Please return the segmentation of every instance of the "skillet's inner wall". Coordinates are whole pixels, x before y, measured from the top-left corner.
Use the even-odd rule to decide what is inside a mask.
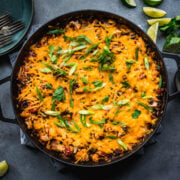
[[[103,160],[109,161],[113,158],[124,155],[125,152],[130,152],[148,134],[152,132],[158,118],[160,106],[161,105],[159,99],[162,93],[158,93],[160,77],[157,63],[158,61],[154,54],[146,45],[140,37],[127,27],[118,22],[118,28],[113,21],[104,22],[92,21],[88,25],[86,21],[82,23],[76,22],[70,22],[66,28],[66,38],[61,35],[50,35],[46,36],[39,42],[32,46],[26,59],[18,74],[18,81],[25,84],[19,83],[21,94],[18,95],[18,100],[21,105],[19,108],[22,110],[21,116],[25,118],[28,129],[33,129],[40,140],[41,144],[46,144],[46,148],[60,152],[64,158],[74,157],[76,163],[92,160],[96,162]],[[67,73],[72,69],[72,63],[78,64],[76,71],[90,82],[86,83],[80,78],[76,78],[73,73],[68,80],[61,74],[57,78],[57,72],[42,72],[43,68],[54,70],[46,65],[54,59],[52,55],[58,56],[58,52],[49,54],[52,48],[58,48],[57,41],[63,50],[75,46],[75,48],[81,47],[70,59],[68,63],[71,68],[64,66],[62,68],[62,62],[51,63],[51,67],[56,68],[55,64]],[[82,131],[77,133],[67,132],[67,128],[60,128],[53,122],[58,122],[56,117],[46,115],[43,113],[52,108],[53,101],[55,101],[56,106],[55,110],[61,112],[60,120],[66,121],[78,131],[77,125]],[[84,116],[78,114],[80,109],[93,111],[97,110],[90,120],[86,120],[92,125],[87,129],[80,119],[85,117],[90,118],[88,115]],[[106,53],[108,60],[104,63],[97,63],[97,59],[104,60],[101,53],[92,60],[92,53],[99,48],[99,52],[108,51],[112,54]],[[82,34],[89,38],[91,43],[84,39],[80,45],[73,45],[77,40],[68,39],[68,37],[77,37]],[[64,88],[64,99],[53,100],[53,96],[57,89],[60,91],[59,85]],[[69,104],[70,98],[69,94],[71,90],[69,84],[73,82],[72,91],[74,107]],[[90,94],[92,86],[105,90]],[[91,48],[98,43],[98,47],[94,48],[92,52],[86,55],[87,47]],[[95,86],[95,80],[98,80],[103,84]],[[102,98],[109,96],[108,101],[102,102]],[[148,62],[144,63],[144,57],[148,57]],[[97,109],[97,105],[101,105],[102,111]],[[38,91],[40,91],[43,98],[42,103],[40,96]],[[44,85],[51,84],[51,88]],[[79,58],[83,55],[87,56],[84,58]],[[71,122],[73,117],[75,123]],[[83,145],[86,136],[87,140]],[[113,35],[112,41],[109,39]],[[91,83],[91,87],[86,85]],[[47,64],[39,63],[42,61]],[[61,137],[57,138],[58,133]],[[47,79],[51,79],[48,83]],[[90,99],[90,103],[86,103]],[[44,107],[43,100],[46,105]],[[71,115],[66,111],[70,111]],[[86,48],[81,48],[86,45]]]

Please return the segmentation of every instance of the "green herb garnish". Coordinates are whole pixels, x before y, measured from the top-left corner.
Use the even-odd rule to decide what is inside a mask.
[[[110,105],[96,104],[98,105],[93,105],[92,108],[96,110],[101,110],[101,109],[105,110],[109,110],[114,106]]]
[[[40,71],[44,73],[51,73],[52,71],[52,70],[46,67],[45,68],[41,68]]]
[[[127,105],[130,101],[128,99],[125,99],[123,100],[118,101],[117,105],[118,104],[120,106]]]
[[[146,91],[142,92],[141,96],[144,97],[146,96],[146,92],[144,92]]]
[[[69,83],[69,89],[70,101],[70,105],[73,109],[73,101],[72,96],[73,90],[73,86],[75,82],[75,80],[70,80]]]
[[[114,80],[113,79],[113,75],[111,74],[109,74],[109,79],[113,85],[114,84],[115,84]]]
[[[138,60],[138,56],[140,55],[138,55],[139,51],[139,48],[136,48],[135,51],[135,56],[136,60]]]
[[[87,66],[89,67],[81,67],[85,70],[90,70],[91,71],[92,70],[92,66]]]
[[[89,47],[88,48],[85,52],[84,55],[81,56],[80,59],[83,59],[88,55],[95,49],[98,47],[99,43],[98,43],[96,44],[95,44]]]
[[[47,33],[48,34],[61,34],[67,32],[65,30],[59,29],[54,29],[56,30],[52,30]]]
[[[47,115],[53,116],[57,116],[61,114],[60,113],[56,111],[45,111],[44,113]]]
[[[39,99],[41,103],[43,101],[43,97],[38,87],[36,87],[36,91]]]
[[[166,36],[166,42],[163,47],[163,50],[167,51],[172,52],[180,53],[180,32],[179,34],[180,26],[180,16],[177,16],[175,17],[167,24],[161,27],[160,29]]]
[[[91,115],[95,113],[92,111],[85,110],[81,110],[80,109],[79,114],[87,115]]]
[[[53,64],[55,64],[57,62],[57,58],[56,55],[52,54],[54,53],[55,47],[54,45],[50,45],[49,48],[50,52],[49,50],[49,54],[48,54]]]
[[[64,35],[64,37],[63,35],[64,41],[75,41],[80,42],[84,41],[89,44],[91,44],[91,40],[87,37],[85,35],[81,35],[76,37],[69,37]]]
[[[50,84],[46,84],[46,86],[48,89],[52,89],[52,85]]]
[[[120,121],[116,122],[115,121],[111,121],[111,124],[115,125],[126,126],[126,124]]]
[[[77,66],[76,62],[72,67],[69,72],[69,75],[72,75],[76,70]]]
[[[149,61],[147,57],[145,57],[144,60],[145,67],[148,71],[149,69]]]
[[[106,119],[104,118],[103,117],[101,121],[96,121],[92,120],[92,117],[89,118],[90,123],[98,125],[103,124],[107,123],[106,122]]]
[[[51,109],[51,111],[54,111],[56,106],[55,102],[53,102]]]
[[[117,139],[117,136],[112,135],[108,135],[107,137],[106,135],[106,138],[113,139]]]
[[[82,80],[84,85],[87,85],[88,83],[87,79],[85,77],[81,77]]]
[[[141,102],[137,101],[137,103],[146,109],[151,112],[153,111],[153,109],[147,105]]]
[[[106,47],[103,47],[105,48],[101,51],[103,52],[97,55],[97,59],[100,65],[99,67],[99,71],[101,71],[103,67],[103,65],[107,64],[111,64],[115,61],[113,59],[115,58],[114,54]]]
[[[89,126],[86,121],[86,117],[85,114],[80,114],[80,118],[81,122],[82,123],[84,127],[89,127]]]
[[[61,86],[59,86],[54,92],[52,99],[52,101],[62,101],[63,102],[66,98],[65,97],[64,88]]]
[[[131,59],[130,60],[126,60],[126,64],[128,68],[131,68],[131,66],[134,62],[135,64],[135,60]]]
[[[128,149],[127,146],[122,140],[119,139],[117,140],[120,145],[126,150]]]
[[[101,81],[93,81],[92,83],[95,87],[99,87],[102,86],[103,82]]]
[[[109,100],[109,96],[105,96],[102,100],[103,102],[107,102]]]
[[[122,87],[127,89],[131,86],[130,85],[127,81],[124,81],[120,83],[124,86]]]
[[[137,119],[141,113],[142,112],[136,109],[132,114],[132,117],[135,119]]]
[[[108,38],[106,35],[105,42],[108,48],[110,45],[111,41],[113,37],[113,35],[110,35]]]
[[[82,131],[81,130],[80,128],[74,120],[72,120],[73,123],[78,132]]]

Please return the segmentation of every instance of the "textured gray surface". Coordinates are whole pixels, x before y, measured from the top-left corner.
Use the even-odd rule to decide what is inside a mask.
[[[175,180],[180,179],[180,122],[180,99],[176,99],[168,104],[167,109],[163,123],[163,131],[158,138],[158,143],[145,149],[145,155],[141,156],[136,156],[115,166],[97,170],[89,169],[65,169],[61,172],[56,172],[50,163],[48,157],[40,152],[20,145],[19,136],[19,129],[16,125],[0,122],[0,160],[6,159],[10,165],[10,169],[8,174],[1,179],[6,180],[42,180],[71,179],[87,179],[91,178],[108,179],[118,179],[139,180],[143,179],[150,180],[170,180]],[[130,9],[123,6],[120,0],[93,0],[89,1],[81,0],[35,0],[35,14],[33,24],[42,24],[54,17],[71,11],[83,9],[96,9],[110,11],[125,17],[138,24],[145,30],[147,30],[147,24],[145,23],[146,17],[141,10],[143,5],[142,0],[137,0],[137,8],[133,9]],[[12,109],[9,105],[9,82],[0,86],[0,102],[2,102],[4,114],[8,117],[12,117],[13,113],[9,114],[9,108]],[[180,0],[166,0],[158,7],[167,11],[170,18],[180,13],[179,6],[180,8]],[[170,77],[170,84],[172,84],[172,80],[176,67],[174,61],[168,59],[166,63]],[[0,79],[10,72],[10,68],[5,65],[0,61]],[[160,49],[162,48],[163,40],[159,35],[157,44]]]

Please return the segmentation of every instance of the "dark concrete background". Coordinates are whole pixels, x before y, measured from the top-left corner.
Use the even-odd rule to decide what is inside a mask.
[[[74,179],[118,179],[139,180],[143,179],[150,180],[176,180],[180,179],[180,103],[179,98],[169,103],[167,109],[163,123],[163,131],[158,137],[158,141],[155,145],[149,146],[145,148],[145,154],[142,156],[135,156],[121,163],[114,165],[115,166],[101,169],[66,169],[61,172],[56,172],[50,163],[48,157],[40,152],[20,145],[19,134],[19,127],[15,125],[2,122],[0,122],[0,161],[6,159],[10,165],[8,174],[1,179],[6,180],[39,180]],[[148,27],[146,23],[147,18],[142,11],[142,7],[145,6],[141,0],[137,0],[137,7],[134,9],[129,9],[122,4],[120,0],[71,0],[35,0],[34,4],[35,10],[33,25],[38,24],[42,24],[54,17],[71,11],[85,9],[96,9],[110,11],[125,17],[141,26],[142,29],[146,31]],[[3,112],[8,117],[12,117],[14,113],[8,114],[13,111],[10,105],[9,107],[9,82],[0,86],[0,101],[3,106]],[[180,16],[180,0],[164,0],[164,2],[158,7],[164,9],[168,13],[167,17],[172,17],[179,14]],[[170,78],[170,84],[172,88],[173,77],[176,69],[176,65],[172,59],[166,59],[166,64]],[[7,74],[10,73],[10,68],[6,63],[0,62],[0,80]],[[161,51],[164,40],[164,38],[159,34],[157,44]]]

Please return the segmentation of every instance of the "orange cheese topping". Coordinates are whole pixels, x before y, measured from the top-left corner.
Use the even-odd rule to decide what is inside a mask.
[[[160,74],[157,69],[157,65],[152,52],[147,54],[146,42],[125,25],[116,25],[115,21],[101,22],[96,21],[86,24],[76,22],[70,23],[65,27],[65,34],[44,36],[38,43],[31,46],[30,50],[31,52],[29,56],[25,58],[24,65],[20,68],[19,73],[17,78],[20,82],[25,81],[17,98],[20,104],[25,101],[28,105],[21,107],[22,111],[21,116],[25,118],[25,121],[29,129],[33,129],[42,143],[45,143],[47,148],[53,150],[63,153],[68,157],[74,155],[77,164],[80,161],[89,161],[91,159],[96,162],[102,159],[108,160],[106,154],[111,154],[118,150],[122,153],[133,148],[144,136],[152,131],[147,124],[156,124],[157,118],[152,116],[152,112],[147,110],[146,108],[137,103],[137,101],[145,104],[152,109],[151,105],[158,102],[157,95],[157,91],[159,88]],[[77,67],[71,76],[68,73],[72,67],[63,66],[63,52],[69,49],[71,42],[64,39],[63,35],[70,37],[75,37],[83,35],[90,39],[91,44],[83,42],[87,47],[75,52],[71,57],[67,63],[76,63]],[[55,90],[61,85],[64,90],[65,100],[56,102],[55,110],[75,129],[72,119],[78,126],[81,130],[75,133],[70,130],[68,131],[66,127],[60,127],[53,122],[60,122],[56,116],[46,115],[45,112],[51,110],[53,104],[52,97]],[[109,48],[110,52],[115,55],[111,66],[115,67],[114,71],[105,70],[99,71],[100,62],[90,62],[92,58],[96,59],[107,45],[105,39],[111,35],[112,37]],[[41,68],[48,68],[42,63],[46,63],[57,69],[61,69],[68,74],[58,78],[53,71],[47,73],[41,72]],[[81,123],[79,110],[86,110],[95,112],[91,115],[85,115],[88,126],[87,128]],[[99,42],[98,49],[100,50],[93,56],[94,50],[82,59],[78,58],[91,46]],[[105,86],[96,91],[83,91],[83,88],[96,88],[93,84],[94,81],[99,81],[105,83]],[[73,107],[70,104],[70,92],[69,81],[74,79],[78,87],[72,91]],[[55,49],[53,53],[57,59],[56,63],[52,65],[52,60],[49,54],[49,45],[54,45]],[[96,111],[93,106],[98,104],[111,106],[108,110],[101,109]],[[92,117],[93,121],[101,121],[104,117],[105,123],[99,125],[91,122],[88,117]],[[144,58],[148,57],[149,66],[149,70],[145,67]],[[37,94],[37,86],[44,100],[40,101]],[[128,100],[128,103],[124,105],[117,105],[120,100]],[[133,114],[137,109],[140,113],[137,118],[133,118]],[[61,53],[58,57],[57,53],[58,46],[62,48]],[[129,68],[127,60],[135,60]],[[118,143],[117,139],[119,139],[124,143],[126,147],[124,147]],[[127,81],[130,87],[124,87],[122,82]],[[82,82],[82,77],[86,78],[88,84],[86,85]],[[110,97],[105,103],[101,100],[106,96]],[[114,83],[110,82],[109,74],[112,74]],[[46,84],[51,84],[52,88],[45,88]],[[138,59],[136,59],[136,51],[138,48]],[[71,115],[62,114],[68,111]],[[90,67],[90,69],[84,69],[84,67]],[[107,137],[113,135],[113,139]],[[96,152],[91,154],[92,149]],[[146,96],[142,97],[144,91]],[[116,121],[116,124],[111,123]]]

